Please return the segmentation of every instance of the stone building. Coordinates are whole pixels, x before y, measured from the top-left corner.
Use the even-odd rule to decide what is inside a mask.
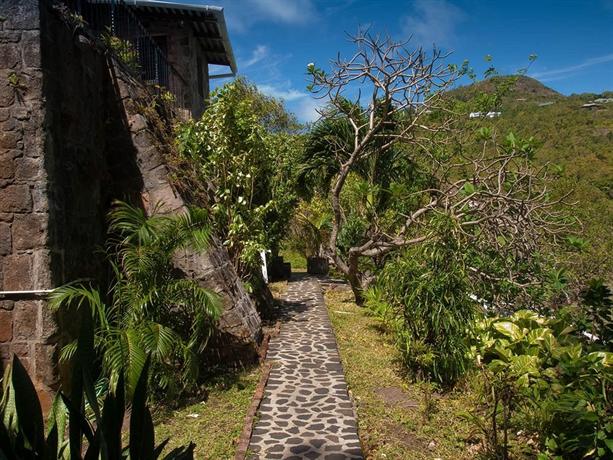
[[[79,12],[89,27],[104,33],[111,33],[131,44],[139,64],[139,71],[143,80],[168,88],[177,100],[177,105],[187,111],[190,116],[199,117],[204,109],[204,102],[209,92],[209,65],[228,67],[229,71],[212,76],[212,78],[234,76],[237,68],[226,27],[222,8],[208,5],[145,0],[76,0],[75,11]],[[144,34],[139,33],[140,28],[144,29]],[[143,34],[152,39],[144,39]]]
[[[237,69],[225,24],[222,7],[189,4],[181,5],[174,3],[144,0],[130,1],[129,6],[155,40],[177,73],[169,78],[184,79],[174,83],[174,87],[184,85],[183,105],[190,110],[194,117],[199,117],[203,111],[205,98],[209,92],[209,65],[224,66],[229,68],[229,72],[213,75],[213,78],[233,76]]]
[[[50,313],[45,298],[50,289],[81,278],[100,279],[106,270],[97,250],[105,241],[105,216],[113,199],[127,199],[149,210],[161,201],[168,214],[184,211],[187,200],[171,181],[167,161],[171,142],[159,129],[171,123],[162,113],[146,109],[157,91],[142,73],[135,75],[94,36],[73,11],[57,7],[49,0],[0,0],[0,371],[13,354],[18,355],[30,372],[45,407],[59,383],[58,351],[66,335],[74,331],[79,319]],[[227,64],[233,73],[235,67],[220,9],[172,7],[167,25],[161,26],[164,7],[154,8],[148,2],[130,0],[132,11],[155,31],[153,35],[163,45],[165,37],[169,63],[190,83],[176,101],[178,108],[199,115],[208,86],[206,69],[209,63]],[[261,337],[260,318],[222,246],[216,240],[205,254],[185,253],[176,261],[182,272],[221,294],[224,306],[216,343],[219,356],[254,357]],[[208,31],[218,31],[222,37],[201,37],[204,22]],[[181,29],[175,34],[170,28],[172,21]]]

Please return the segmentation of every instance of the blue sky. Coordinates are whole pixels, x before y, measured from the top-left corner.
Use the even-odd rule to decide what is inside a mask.
[[[444,49],[453,51],[450,61],[460,63],[467,58],[476,69],[486,69],[485,55],[492,55],[497,69],[502,73],[511,73],[528,64],[528,56],[534,52],[539,56],[528,73],[563,94],[613,90],[613,0],[531,0],[496,1],[488,0],[202,0],[208,4],[223,6],[240,74],[255,82],[264,93],[285,99],[287,107],[302,121],[309,121],[316,117],[317,102],[306,91],[305,67],[310,61],[325,69],[338,52],[349,57],[353,49],[346,39],[346,32],[356,32],[359,26],[369,25],[372,31],[387,33],[398,39],[412,37],[413,43],[429,46],[433,43]],[[198,4],[198,0],[186,0]]]

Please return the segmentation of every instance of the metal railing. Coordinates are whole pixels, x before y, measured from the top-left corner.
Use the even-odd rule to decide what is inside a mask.
[[[168,60],[166,52],[162,47],[166,46],[163,37],[156,38],[150,34],[129,6],[122,0],[54,0],[65,6],[104,42],[106,46],[132,75],[141,79],[159,93],[168,96],[167,101],[177,108],[184,108],[188,105],[185,100],[185,90],[187,82]]]

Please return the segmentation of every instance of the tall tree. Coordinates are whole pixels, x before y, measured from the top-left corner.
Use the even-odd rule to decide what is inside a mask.
[[[474,133],[458,133],[454,125],[457,115],[447,92],[466,71],[448,63],[448,55],[435,48],[429,53],[422,48],[410,49],[407,42],[397,42],[390,38],[361,32],[352,38],[357,51],[350,59],[336,58],[329,73],[309,63],[310,90],[328,104],[313,132],[324,131],[326,136],[319,140],[321,156],[311,156],[323,165],[328,175],[327,189],[333,216],[326,254],[332,262],[349,280],[358,303],[362,302],[364,289],[372,278],[364,261],[384,258],[393,251],[424,242],[433,236],[432,220],[438,213],[448,216],[478,255],[470,271],[487,282],[504,282],[524,289],[533,282],[528,267],[544,242],[554,241],[557,234],[565,230],[566,224],[554,209],[546,187],[546,169],[533,169],[530,161],[533,145],[510,134],[501,142],[491,130],[483,129],[476,134],[481,140],[481,151],[467,151],[462,136]],[[348,186],[356,175],[369,177],[368,186],[378,188],[379,196],[389,195],[399,187],[406,192],[385,206],[370,206],[366,226],[349,247],[340,247],[344,231],[352,222],[349,217],[358,204],[347,200]],[[400,175],[391,180],[384,172],[403,164]]]

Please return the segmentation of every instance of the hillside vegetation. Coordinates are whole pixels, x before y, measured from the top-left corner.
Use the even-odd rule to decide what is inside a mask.
[[[613,225],[613,102],[600,104],[597,108],[586,108],[581,106],[598,98],[613,98],[613,92],[564,96],[534,79],[522,76],[515,81],[506,95],[501,98],[495,110],[500,111],[501,115],[495,119],[481,118],[467,119],[467,123],[477,128],[484,125],[494,127],[501,137],[511,131],[521,138],[534,137],[538,146],[535,156],[535,161],[542,164],[549,163],[551,172],[551,187],[558,196],[573,191],[568,200],[575,204],[568,212],[581,220],[581,226],[577,228],[577,236],[586,241],[580,248],[569,246],[566,262],[579,277],[600,277],[610,282],[613,265],[609,256],[613,251],[613,238],[609,230]],[[480,93],[494,92],[496,88],[505,83],[505,77],[497,77],[454,90],[453,95],[467,104],[467,110],[479,110],[475,98]]]

